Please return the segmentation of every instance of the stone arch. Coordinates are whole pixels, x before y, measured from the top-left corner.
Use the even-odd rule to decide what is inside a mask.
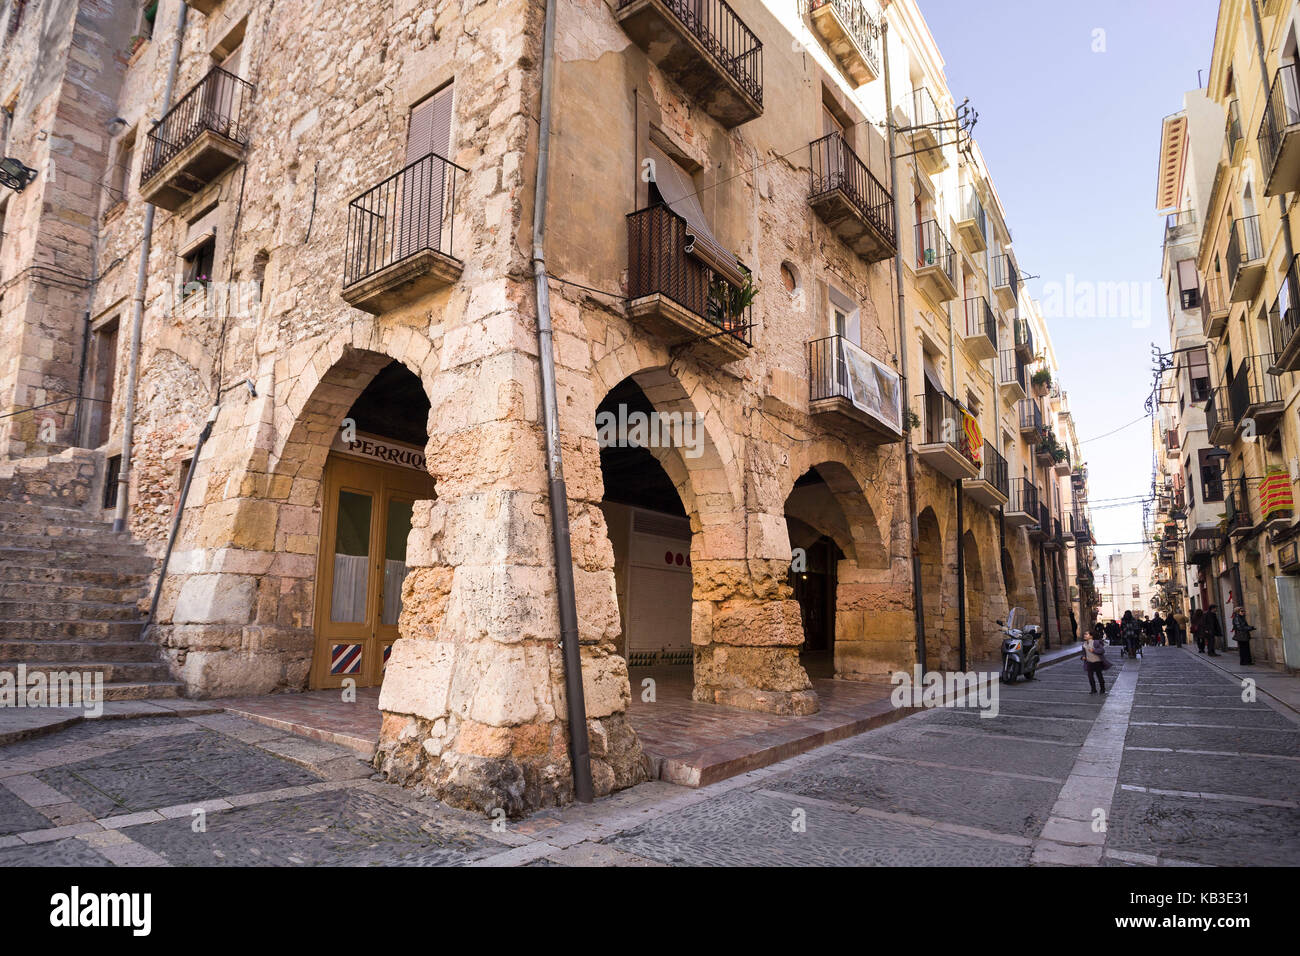
[[[937,649],[943,645],[942,625],[944,610],[943,600],[944,558],[943,538],[938,518],[933,508],[927,506],[918,515],[918,549],[920,561],[924,619],[927,647]],[[928,659],[927,664],[935,662]]]
[[[791,451],[782,491],[787,513],[798,482],[814,470],[825,484],[841,520],[823,529],[858,567],[865,570],[886,570],[889,566],[889,548],[881,533],[877,510],[850,466],[844,463],[849,456],[836,442],[818,441]],[[824,458],[819,452],[828,453]]]
[[[963,553],[965,588],[967,646],[967,665],[984,652],[988,639],[988,629],[987,614],[988,598],[982,561],[977,539],[973,530],[967,528],[963,537]]]
[[[625,380],[632,379],[660,414],[689,413],[698,424],[702,441],[699,455],[690,457],[670,449],[658,449],[656,456],[676,486],[695,530],[731,524],[744,499],[741,468],[720,414],[703,380],[688,368],[674,365],[667,349],[659,345],[629,339],[605,354],[594,365],[596,404]]]

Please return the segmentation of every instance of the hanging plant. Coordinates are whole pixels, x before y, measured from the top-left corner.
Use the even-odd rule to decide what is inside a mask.
[[[921,421],[915,412],[908,408],[904,414],[904,431],[910,431],[920,427]]]

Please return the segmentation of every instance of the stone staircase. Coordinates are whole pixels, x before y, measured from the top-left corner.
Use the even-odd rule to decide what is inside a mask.
[[[106,702],[178,696],[182,685],[172,679],[155,643],[141,639],[144,614],[139,604],[149,596],[149,580],[156,563],[127,532],[118,533],[83,509],[91,494],[95,469],[84,453],[47,460],[47,468],[15,476],[11,462],[0,473],[0,673],[17,674],[17,665],[24,664],[28,675],[34,672],[102,673]]]

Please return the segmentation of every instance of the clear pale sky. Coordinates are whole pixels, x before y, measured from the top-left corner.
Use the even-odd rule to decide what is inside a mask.
[[[1184,91],[1198,88],[1208,70],[1219,0],[996,0],[976,5],[967,0],[917,0],[942,53],[950,89],[958,102],[967,97],[980,116],[974,132],[1005,208],[1021,270],[1041,277],[1027,282],[1031,294],[1047,305],[1052,282],[1058,290],[1086,283],[1140,283],[1127,309],[1099,306],[1084,318],[1057,300],[1062,316],[1048,319],[1054,346],[1088,466],[1098,557],[1104,567],[1113,544],[1141,540],[1142,504],[1107,509],[1102,500],[1149,493],[1153,459],[1149,418],[1108,437],[1089,441],[1141,417],[1152,383],[1151,342],[1169,349],[1167,313],[1160,277],[1163,219],[1155,214],[1157,161],[1162,117],[1180,110]]]

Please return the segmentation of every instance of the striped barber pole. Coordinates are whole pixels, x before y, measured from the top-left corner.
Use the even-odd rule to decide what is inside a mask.
[[[330,675],[344,675],[360,673],[362,658],[362,644],[333,644],[331,648],[331,656]]]

